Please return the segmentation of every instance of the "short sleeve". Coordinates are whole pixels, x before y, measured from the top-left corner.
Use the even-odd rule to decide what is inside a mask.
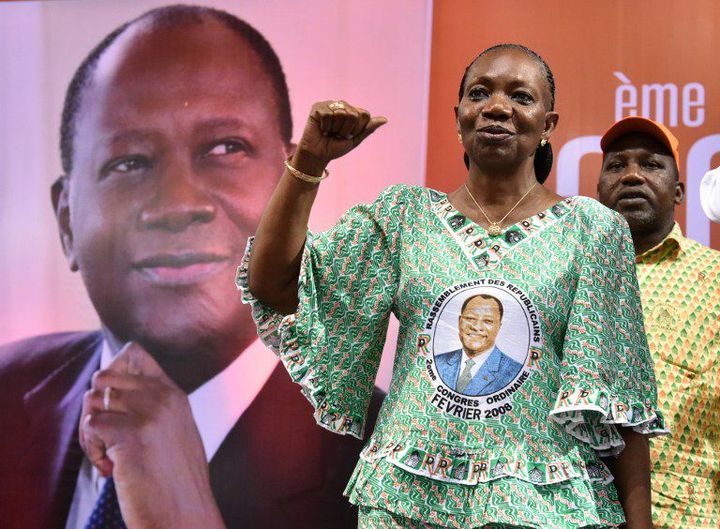
[[[293,380],[300,385],[303,393],[313,406],[318,424],[336,433],[349,434],[362,438],[368,408],[384,344],[389,319],[398,285],[398,218],[403,208],[402,187],[393,186],[382,193],[374,203],[352,207],[331,230],[315,235],[308,233],[302,258],[298,287],[298,308],[294,314],[283,315],[260,303],[247,289],[247,268],[252,248],[251,238],[239,269],[236,282],[245,302],[251,305],[260,338],[277,353]]]
[[[645,335],[639,290],[635,270],[635,255],[627,223],[617,213],[599,210],[588,228],[584,242],[577,247],[578,277],[563,344],[560,387],[551,417],[564,426],[571,435],[590,445],[602,456],[616,455],[625,447],[617,426],[629,427],[644,434],[657,435],[668,433],[657,405],[657,392],[653,364]]]

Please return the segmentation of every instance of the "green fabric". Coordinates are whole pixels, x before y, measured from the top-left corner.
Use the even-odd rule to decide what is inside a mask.
[[[238,286],[252,306],[260,336],[274,349],[314,407],[317,422],[332,431],[361,436],[391,312],[401,322],[392,382],[373,433],[345,493],[353,503],[431,524],[459,529],[497,524],[543,528],[614,527],[624,521],[609,471],[598,457],[616,454],[624,447],[616,423],[652,435],[665,432],[662,417],[657,410],[653,368],[644,334],[631,239],[623,218],[589,198],[571,197],[493,237],[453,208],[445,194],[418,187],[392,186],[372,204],[354,207],[329,231],[308,237],[302,263],[297,313],[285,317],[258,303],[246,289],[247,260],[253,243],[238,271]],[[481,357],[482,366],[463,394],[454,390],[465,349],[459,332],[462,303],[477,294],[495,297],[486,307],[504,306],[496,341]],[[482,340],[499,325],[487,319],[473,325],[473,339]]]

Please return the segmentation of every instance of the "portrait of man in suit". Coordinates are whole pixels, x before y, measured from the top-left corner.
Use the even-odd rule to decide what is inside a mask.
[[[38,336],[0,348],[0,518],[3,528],[84,528],[103,490],[103,479],[79,447],[78,428],[84,395],[96,370],[107,368],[128,341],[154,359],[166,380],[167,409],[142,426],[146,444],[131,469],[115,463],[114,476],[118,492],[147,488],[134,467],[177,469],[153,482],[182,482],[186,460],[170,460],[187,439],[200,436],[213,497],[227,527],[299,528],[356,527],[356,513],[341,493],[358,458],[362,442],[330,433],[314,424],[310,407],[271,352],[260,343],[249,311],[234,289],[234,271],[291,151],[292,123],[288,90],[279,59],[266,39],[247,23],[223,11],[188,5],[157,8],[109,33],[79,66],[66,92],[60,143],[63,174],[51,188],[61,243],[71,271],[79,273],[102,325],[99,331]],[[381,397],[374,399],[368,420],[371,424]],[[137,395],[151,395],[150,389],[137,387]]]
[[[464,395],[473,396],[487,395],[500,390],[511,382],[519,372],[522,365],[500,350],[496,344],[496,340],[501,329],[504,312],[503,304],[497,297],[487,294],[477,294],[469,297],[464,301],[458,321],[458,335],[463,348],[436,355],[435,360],[440,377],[448,387]]]

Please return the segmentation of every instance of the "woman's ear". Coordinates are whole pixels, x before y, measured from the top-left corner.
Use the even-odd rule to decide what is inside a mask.
[[[559,114],[554,111],[548,111],[545,115],[545,124],[544,131],[542,135],[542,138],[549,141],[550,137],[554,131],[556,127],[559,120]]]

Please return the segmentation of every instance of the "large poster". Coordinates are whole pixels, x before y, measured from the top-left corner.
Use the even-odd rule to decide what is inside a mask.
[[[228,527],[355,527],[357,513],[341,495],[361,450],[362,440],[332,434],[317,425],[310,405],[271,352],[263,346],[235,284],[236,271],[266,203],[302,131],[312,103],[321,100],[345,100],[388,118],[389,123],[352,154],[330,165],[330,178],[323,182],[309,227],[313,231],[329,228],[350,205],[372,201],[388,184],[424,182],[430,1],[349,3],[221,0],[196,2],[223,12],[172,6],[125,28],[120,26],[166,3],[158,0],[89,1],[0,3],[0,248],[0,364],[2,433],[0,440],[0,526],[82,528],[113,485],[100,477],[78,447],[78,425],[93,371],[124,360],[122,375],[155,374],[174,398],[152,396],[152,385],[106,388],[95,403],[110,415],[131,395],[145,395],[138,412],[149,419],[128,422],[125,439],[142,447],[129,461],[148,475],[159,459],[168,464],[164,479],[176,486],[194,465],[181,450],[201,441],[209,471],[214,497]],[[148,478],[132,484],[117,477],[118,496],[157,494]],[[371,429],[383,395],[377,387],[371,399],[366,431]],[[392,357],[388,354],[377,384],[387,388]],[[129,472],[117,456],[113,461],[124,478]],[[126,356],[115,356],[127,341],[134,341]],[[361,423],[350,432],[362,438]]]
[[[536,51],[548,62],[556,78],[559,125],[552,137],[555,165],[547,184],[566,196],[581,194],[595,198],[601,160],[599,139],[614,121],[629,115],[641,115],[664,123],[678,137],[680,144],[680,178],[685,182],[687,193],[685,204],[676,210],[677,218],[689,237],[716,249],[720,248],[720,225],[711,225],[701,209],[698,184],[707,170],[720,164],[720,71],[714,67],[714,51],[720,47],[720,36],[716,30],[720,15],[720,4],[711,0],[657,0],[574,2],[564,0],[485,2],[469,0],[449,0],[434,3],[430,87],[427,185],[448,191],[461,184],[466,175],[457,141],[452,107],[456,104],[459,81],[465,68],[480,51],[497,43],[509,42],[522,44]]]

